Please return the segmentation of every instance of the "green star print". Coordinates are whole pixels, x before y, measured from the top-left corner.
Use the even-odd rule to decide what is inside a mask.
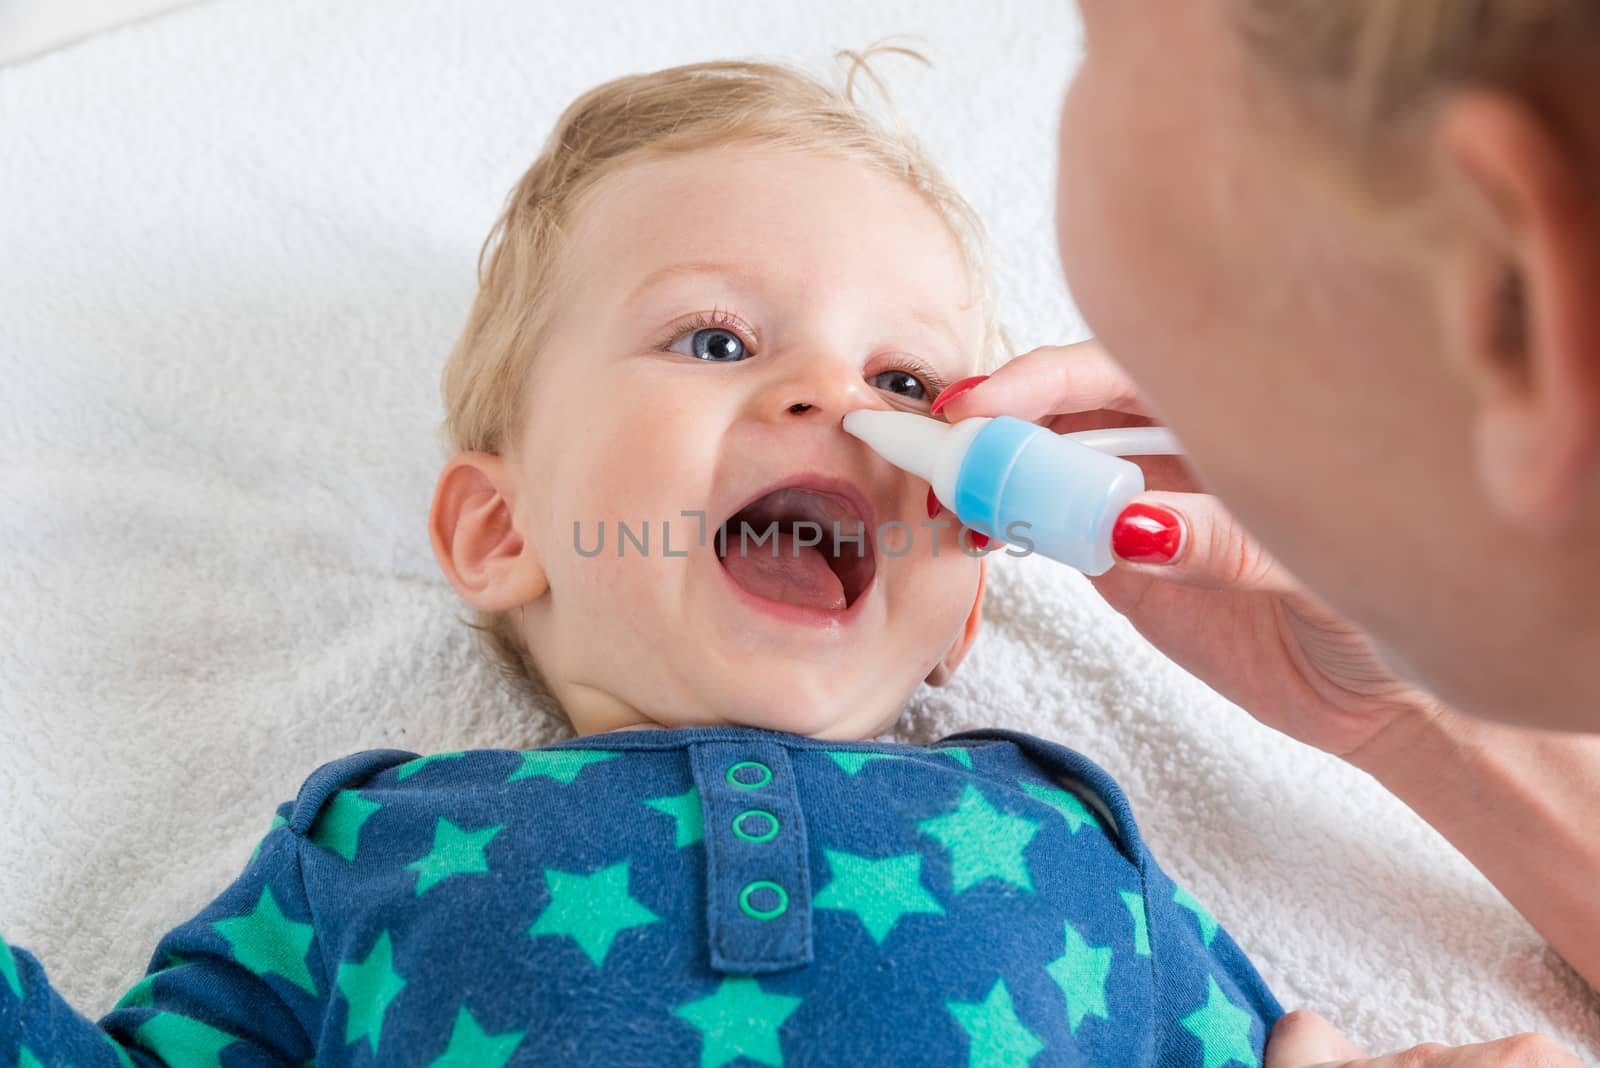
[[[701,804],[697,788],[691,785],[684,794],[644,800],[643,804],[675,819],[675,848],[681,848],[703,839],[703,818]]]
[[[1024,781],[1019,781],[1020,789],[1039,800],[1057,809],[1067,821],[1071,833],[1075,834],[1085,825],[1099,827],[1099,822],[1078,797],[1069,791],[1047,787]]]
[[[763,991],[754,977],[734,976],[723,980],[713,995],[677,1007],[672,1012],[701,1030],[703,1042],[699,1068],[717,1068],[742,1056],[774,1068],[782,1068],[783,1059],[777,1031],[804,999],[771,994]]]
[[[998,979],[987,998],[979,1003],[946,1002],[946,1008],[952,1013],[967,1035],[969,1046],[969,1068],[1014,1068],[1028,1065],[1033,1056],[1043,1049],[1043,1043],[1022,1024],[1015,1012],[1011,998],[1002,979]]]
[[[859,773],[868,762],[876,759],[883,760],[898,760],[903,758],[896,754],[853,751],[826,751],[828,756],[842,769],[853,776]]]
[[[465,752],[452,752],[428,755],[408,762],[398,767],[396,773],[396,781],[402,781],[422,770],[430,764],[441,761],[460,758],[464,756]]]
[[[415,893],[420,896],[434,885],[453,874],[487,873],[490,869],[485,854],[486,846],[505,825],[497,825],[474,831],[466,831],[441,816],[436,822],[432,849],[425,857],[406,865],[406,869],[420,872]]]
[[[916,853],[875,859],[832,850],[823,850],[834,879],[813,898],[814,907],[845,910],[855,912],[875,942],[880,945],[900,917],[908,913],[944,914],[944,910],[921,883],[922,856]]]
[[[389,1006],[407,983],[393,968],[393,953],[389,932],[385,931],[379,937],[365,960],[359,964],[343,962],[339,965],[337,985],[349,1004],[344,1042],[351,1043],[364,1036],[368,1038],[372,1053],[377,1054],[384,1017]]]
[[[522,1040],[525,1031],[510,1032],[498,1035],[487,1035],[463,1003],[458,1010],[448,1047],[442,1055],[430,1063],[428,1068],[501,1068],[509,1059]]]
[[[622,754],[614,751],[570,750],[538,751],[522,751],[522,764],[504,781],[508,783],[529,778],[548,777],[565,784],[571,784],[582,770],[589,765],[617,758]]]
[[[11,949],[4,940],[0,938],[0,975],[19,1000],[23,997],[23,990]]]
[[[545,869],[544,873],[550,889],[551,902],[528,931],[529,935],[565,935],[573,938],[595,966],[600,967],[618,933],[622,930],[660,921],[660,917],[628,894],[628,861],[624,860],[588,875]]]
[[[1250,1068],[1255,1068],[1258,1064],[1250,1038],[1252,1015],[1230,1003],[1213,976],[1208,976],[1208,993],[1206,1003],[1183,1018],[1182,1025],[1201,1042],[1203,1049],[1203,1068],[1221,1068],[1235,1062]]]
[[[958,806],[949,813],[919,821],[918,829],[936,838],[951,851],[954,889],[958,893],[991,876],[1028,890],[1034,889],[1022,852],[1039,830],[1039,824],[1025,818],[1007,814],[992,806],[970,782],[965,788]]]
[[[1105,992],[1113,956],[1111,947],[1091,947],[1070,922],[1065,922],[1065,952],[1045,969],[1061,988],[1067,1003],[1070,1030],[1075,1035],[1084,1017],[1090,1015],[1109,1020]]]
[[[317,817],[308,835],[312,841],[333,851],[349,862],[356,859],[360,830],[368,819],[383,807],[378,803],[367,800],[354,790],[338,791]]]
[[[1184,888],[1176,887],[1172,900],[1195,915],[1200,927],[1204,944],[1210,945],[1218,929],[1218,923],[1201,904]]]
[[[1151,956],[1151,950],[1148,933],[1147,918],[1142,896],[1134,891],[1118,890],[1119,895],[1130,915],[1134,926],[1135,954],[1143,956]]]
[[[158,1012],[140,1025],[134,1033],[135,1042],[157,1056],[162,1063],[191,1065],[200,1068],[220,1068],[220,1054],[223,1049],[239,1041],[238,1037],[185,1016],[168,1012]]]
[[[283,915],[269,888],[264,885],[258,902],[251,914],[216,921],[211,925],[228,942],[235,961],[259,975],[276,974],[313,995],[318,992],[306,962],[306,956],[314,938],[313,924],[290,921]]]

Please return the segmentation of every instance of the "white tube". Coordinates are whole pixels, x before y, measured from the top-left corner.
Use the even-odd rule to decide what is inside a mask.
[[[1062,436],[1082,445],[1112,456],[1157,455],[1181,455],[1184,451],[1171,431],[1162,427],[1122,427],[1069,433]]]

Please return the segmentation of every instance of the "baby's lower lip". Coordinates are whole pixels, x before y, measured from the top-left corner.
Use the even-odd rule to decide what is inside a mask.
[[[876,585],[876,574],[845,611],[827,611],[800,606],[759,596],[746,589],[733,579],[714,552],[708,558],[722,578],[718,579],[732,594],[734,598],[753,610],[787,623],[824,630],[842,630],[848,628],[860,618],[863,606],[872,595]]]

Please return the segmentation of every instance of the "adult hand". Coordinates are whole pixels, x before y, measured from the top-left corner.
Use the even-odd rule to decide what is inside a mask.
[[[1457,1047],[1429,1043],[1372,1059],[1343,1037],[1321,1015],[1303,1010],[1283,1016],[1273,1029],[1266,1048],[1264,1068],[1582,1068],[1579,1059],[1548,1036],[1537,1033],[1522,1033],[1490,1042]]]
[[[1266,724],[1308,744],[1353,761],[1386,728],[1404,718],[1446,714],[1436,700],[1395,678],[1375,657],[1369,638],[1308,593],[1233,520],[1214,497],[1197,492],[1198,482],[1181,457],[1138,457],[1149,490],[1134,502],[1165,510],[1182,529],[1176,556],[1166,564],[1120,562],[1107,573],[1091,580],[1107,601],[1168,656]],[[1131,379],[1094,341],[1069,346],[1039,348],[1015,357],[974,387],[947,390],[935,401],[935,413],[950,420],[1003,414],[1042,424],[1056,433],[1153,423]]]

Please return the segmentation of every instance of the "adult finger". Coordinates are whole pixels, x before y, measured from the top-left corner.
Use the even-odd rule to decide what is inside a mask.
[[[1281,1017],[1271,1032],[1266,1046],[1264,1068],[1319,1068],[1343,1065],[1352,1059],[1364,1058],[1367,1054],[1342,1036],[1324,1017],[1310,1010],[1298,1010]]]
[[[1214,497],[1206,494],[1148,490],[1134,499],[1117,520],[1113,530],[1113,549],[1122,570],[1139,572],[1177,584],[1206,589],[1288,594],[1302,592],[1299,583],[1281,567]]]
[[[1033,423],[1050,415],[1108,410],[1149,417],[1149,413],[1130,378],[1095,341],[1088,341],[1072,345],[1041,347],[1013,358],[975,386],[952,394],[948,400],[936,398],[937,413],[952,422],[969,417],[1007,415]]]

